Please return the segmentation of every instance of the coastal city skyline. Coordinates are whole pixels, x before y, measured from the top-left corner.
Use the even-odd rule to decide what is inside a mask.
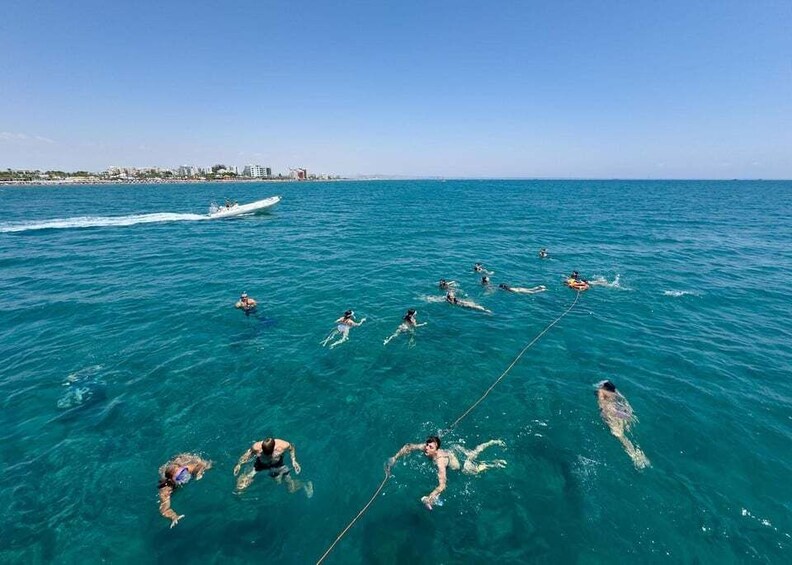
[[[223,8],[223,25],[218,25],[216,6],[179,0],[164,4],[145,1],[131,6],[102,5],[87,0],[42,5],[10,0],[0,38],[3,94],[0,98],[0,169],[104,170],[110,163],[167,167],[184,163],[258,163],[283,171],[299,166],[333,175],[555,178],[792,178],[792,127],[792,73],[787,55],[792,51],[792,3],[775,1],[703,3],[674,0],[660,4],[634,3],[602,6],[580,1],[483,4],[473,1],[424,3],[411,0],[394,5],[355,3],[331,6],[320,2],[240,2]],[[265,22],[250,15],[266,14]]]

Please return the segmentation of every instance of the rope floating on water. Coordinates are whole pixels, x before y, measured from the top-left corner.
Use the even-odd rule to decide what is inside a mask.
[[[573,303],[559,316],[548,325],[522,349],[512,362],[484,393],[479,399],[475,402],[447,428],[439,433],[440,437],[445,436],[456,428],[458,424],[474,410],[507,375],[525,353],[529,349],[542,337],[574,308],[579,299],[581,292],[577,291]],[[368,509],[382,490],[391,475],[389,467],[385,468],[385,476],[376,490],[369,500],[348,525],[343,530],[318,560],[316,565],[320,565],[327,557],[337,544]]]

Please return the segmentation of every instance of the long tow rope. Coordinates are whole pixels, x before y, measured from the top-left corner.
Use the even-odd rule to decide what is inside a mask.
[[[512,362],[484,393],[481,397],[477,400],[460,416],[447,428],[439,433],[440,437],[445,436],[456,428],[458,424],[474,410],[507,375],[518,362],[525,353],[542,337],[574,308],[579,299],[581,292],[577,291],[573,303],[559,316],[548,325],[522,349]],[[374,493],[366,504],[341,532],[318,560],[315,565],[321,565],[337,544],[341,540],[357,521],[368,509],[373,503],[391,476],[389,467],[385,468],[385,476]]]

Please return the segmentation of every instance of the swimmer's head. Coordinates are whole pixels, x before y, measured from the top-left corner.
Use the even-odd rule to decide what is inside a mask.
[[[347,310],[344,314],[344,318],[350,318],[354,316],[354,312],[351,310]]]
[[[441,442],[440,438],[437,436],[430,436],[426,439],[423,451],[425,454],[430,455],[436,453],[439,448],[440,448]]]
[[[417,313],[417,311],[416,310],[411,308],[410,310],[409,308],[406,315],[409,317],[412,317],[416,315]]]
[[[169,465],[164,472],[163,477],[158,484],[158,489],[161,489],[167,487],[175,488],[176,484],[174,477],[179,467],[174,465]]]
[[[484,275],[481,280],[482,284],[489,284],[490,280],[488,276]]]
[[[262,440],[262,452],[266,455],[270,456],[274,452],[275,444],[275,440],[270,437]]]
[[[240,297],[241,298],[243,299],[248,297],[247,293],[245,292],[243,292]]]
[[[602,383],[601,388],[609,392],[615,393],[616,391],[616,387],[611,381],[607,380]]]
[[[497,286],[499,286],[499,288],[503,289],[507,289],[507,285],[505,283],[501,283]]]

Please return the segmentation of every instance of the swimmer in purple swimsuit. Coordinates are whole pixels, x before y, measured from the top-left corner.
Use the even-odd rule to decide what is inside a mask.
[[[179,515],[171,508],[171,496],[173,492],[186,484],[193,478],[200,480],[205,472],[212,467],[211,461],[205,460],[196,455],[184,453],[176,456],[170,461],[161,467],[159,471],[160,477],[158,487],[160,503],[159,508],[162,516],[171,520],[171,529],[185,516]]]

